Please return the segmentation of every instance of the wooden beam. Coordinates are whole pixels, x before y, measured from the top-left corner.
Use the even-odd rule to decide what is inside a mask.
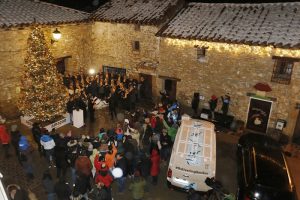
[[[299,62],[300,60],[300,58],[286,57],[276,56],[272,56],[272,59],[282,59],[291,61],[295,62]]]
[[[181,81],[181,79],[173,77],[164,76],[162,75],[157,76],[162,79],[167,79],[177,81]]]

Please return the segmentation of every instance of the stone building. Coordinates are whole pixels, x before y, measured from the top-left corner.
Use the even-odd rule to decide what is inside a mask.
[[[299,111],[296,107],[300,100],[298,96],[300,79],[300,39],[299,35],[300,21],[300,3],[245,4],[216,4],[190,3],[179,12],[171,21],[158,32],[157,36],[161,37],[160,44],[160,57],[158,71],[158,76],[170,76],[176,81],[177,98],[186,104],[190,104],[194,92],[198,92],[202,98],[201,105],[208,108],[208,102],[212,95],[220,96],[229,95],[230,99],[229,113],[236,118],[247,122],[247,128],[255,129],[264,126],[263,133],[268,128],[283,128],[280,122],[284,122],[284,132],[291,136],[295,132],[295,137],[299,137],[300,128],[294,128],[300,126]],[[254,87],[257,84],[269,85],[272,91],[265,95],[258,93]],[[260,105],[260,109],[253,107],[252,100]],[[256,120],[254,124],[250,124],[252,120]]]
[[[300,54],[300,3],[244,4],[222,4],[186,3],[182,0],[151,1],[147,0],[138,1],[132,0],[113,0],[103,5],[95,12],[90,15],[86,13],[38,1],[24,0],[3,0],[0,5],[0,16],[5,16],[0,22],[0,85],[2,89],[0,97],[0,112],[9,115],[16,114],[15,103],[17,98],[26,48],[26,41],[34,21],[43,28],[51,49],[56,59],[63,63],[67,71],[76,72],[82,67],[86,70],[93,68],[97,71],[117,71],[137,78],[143,75],[151,84],[153,97],[159,97],[159,90],[167,90],[172,98],[177,99],[182,103],[189,106],[194,93],[199,93],[201,98],[201,108],[209,108],[208,102],[212,95],[219,97],[217,112],[221,110],[222,103],[219,98],[226,95],[230,96],[229,115],[246,122],[249,128],[265,131],[276,126],[290,136],[299,137],[300,131],[300,122],[299,111],[300,99],[296,96],[299,92],[300,76],[299,66]],[[62,34],[61,41],[51,44],[51,34],[57,27]],[[270,89],[265,94],[255,89],[257,85],[265,86]]]
[[[23,64],[27,49],[27,40],[32,28],[33,24],[39,25],[43,30],[47,41],[49,41],[48,45],[53,54],[54,58],[61,63],[61,67],[67,68],[71,71],[77,71],[79,67],[86,66],[89,61],[89,54],[86,49],[89,44],[90,24],[87,22],[88,14],[83,12],[43,2],[26,0],[2,0],[0,4],[0,77],[1,94],[0,97],[0,113],[9,118],[14,117],[18,114],[16,104],[21,83],[20,79],[24,71]],[[59,42],[51,43],[52,33],[56,28],[61,32],[62,36]]]
[[[157,0],[145,0],[141,1],[129,0],[112,0],[99,8],[91,17],[93,21],[92,32],[92,45],[91,66],[101,70],[126,70],[126,74],[132,77],[139,78],[140,75],[147,79],[152,86],[152,93],[157,94],[158,93],[156,85],[156,73],[159,62],[159,50],[160,38],[155,36],[159,29],[167,22],[184,6],[184,0],[167,0],[163,1]]]

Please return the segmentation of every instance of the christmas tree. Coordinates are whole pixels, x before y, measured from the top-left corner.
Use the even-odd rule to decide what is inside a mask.
[[[40,121],[51,121],[55,118],[63,115],[66,111],[66,103],[67,99],[66,94],[66,90],[63,85],[62,78],[57,72],[54,60],[46,43],[45,37],[41,29],[35,26],[29,37],[27,42],[28,48],[24,66],[25,72],[21,82],[21,89],[19,103],[19,108],[23,115],[34,117],[35,120]]]

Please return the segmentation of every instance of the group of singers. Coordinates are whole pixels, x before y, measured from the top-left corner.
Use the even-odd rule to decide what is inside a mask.
[[[84,111],[86,117],[86,106],[88,109],[91,121],[95,120],[94,119],[94,105],[97,100],[106,101],[109,105],[109,109],[112,120],[116,115],[116,108],[119,107],[126,110],[128,112],[134,111],[136,103],[139,99],[143,99],[147,98],[147,83],[142,76],[140,81],[129,77],[124,74],[116,73],[107,73],[99,73],[93,76],[90,76],[83,73],[79,73],[75,75],[66,74],[63,78],[63,82],[67,89],[67,92],[70,98],[67,107],[68,112],[71,113],[73,109],[76,109],[76,107]]]

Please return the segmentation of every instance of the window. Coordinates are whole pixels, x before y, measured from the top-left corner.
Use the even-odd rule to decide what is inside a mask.
[[[290,84],[291,78],[294,62],[296,60],[282,57],[273,57],[275,60],[272,77],[271,81],[283,84]]]
[[[205,62],[207,61],[206,56],[206,49],[208,49],[208,47],[199,47],[198,45],[194,47],[198,48],[197,49],[197,60],[200,62]]]
[[[133,44],[133,50],[136,51],[140,51],[140,42],[138,41],[134,41]]]
[[[140,31],[140,27],[141,28],[139,24],[134,24],[134,30],[136,31]]]

